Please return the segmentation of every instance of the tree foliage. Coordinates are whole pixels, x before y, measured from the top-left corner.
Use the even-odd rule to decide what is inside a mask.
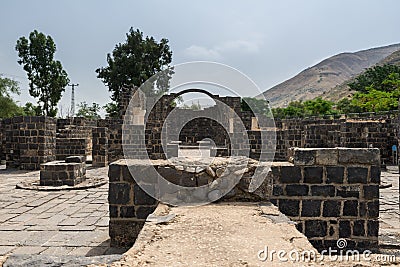
[[[110,118],[118,118],[119,116],[119,110],[118,105],[114,102],[110,102],[103,106],[103,108],[106,112],[106,116]]]
[[[99,104],[93,102],[91,106],[84,101],[79,104],[78,105],[78,110],[76,114],[76,116],[80,117],[84,117],[90,119],[99,119],[101,118],[99,114],[100,109],[101,109]]]
[[[324,100],[320,97],[312,100],[303,101],[305,102],[300,101],[296,101],[290,102],[286,108],[276,108],[272,109],[273,115],[277,118],[300,117],[312,116],[327,115],[332,115],[337,114],[337,111],[333,109],[334,103],[328,100]]]
[[[17,104],[12,98],[11,94],[20,94],[20,91],[17,82],[11,79],[4,77],[0,76],[0,118],[6,118],[24,114],[23,109],[17,105]]]
[[[172,53],[168,44],[168,40],[164,38],[157,42],[153,37],[143,36],[143,32],[131,28],[126,35],[126,42],[117,44],[111,54],[107,54],[107,60],[108,66],[96,69],[97,76],[107,86],[112,94],[111,99],[119,105],[119,97],[122,90],[134,86],[141,86],[147,80],[155,74],[164,70],[163,74],[158,77],[156,84],[160,91],[156,92],[153,87],[144,93],[148,95],[152,95],[163,92],[168,89],[169,80],[173,72],[168,67],[172,60]]]
[[[56,45],[51,37],[35,30],[29,34],[29,39],[22,37],[17,40],[16,48],[19,58],[18,62],[27,73],[29,84],[29,92],[31,96],[38,99],[39,112],[48,116],[56,116],[57,112],[57,104],[60,100],[65,88],[69,81],[67,73],[63,68],[61,62],[54,59],[54,55],[56,51]]]
[[[343,113],[368,112],[376,112],[393,110],[398,109],[398,102],[400,95],[400,68],[392,65],[386,65],[368,69],[364,74],[359,75],[356,79],[357,83],[355,82],[352,86],[358,90],[353,96],[351,100],[342,99],[342,100],[338,102],[337,109]]]
[[[269,106],[269,102],[264,99],[258,99],[250,97],[243,97],[241,101],[241,110],[244,111],[252,111],[253,113],[267,115],[265,116],[269,116],[271,111]]]
[[[400,66],[386,64],[382,66],[375,66],[368,69],[363,73],[359,75],[355,78],[355,81],[348,84],[351,89],[363,93],[369,93],[367,88],[373,86],[376,90],[388,92],[393,90],[393,87],[389,84],[385,82],[391,74],[400,74]]]

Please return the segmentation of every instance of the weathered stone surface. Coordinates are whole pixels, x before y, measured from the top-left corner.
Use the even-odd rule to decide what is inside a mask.
[[[122,255],[116,255],[96,256],[90,257],[66,255],[65,256],[41,255],[13,255],[8,257],[3,266],[6,267],[14,267],[37,266],[47,266],[51,267],[62,266],[78,266],[97,265],[110,264],[122,258]]]
[[[122,221],[114,220],[110,220],[109,227],[109,233],[111,241],[111,246],[120,247],[129,247],[133,245],[140,232],[144,225],[144,221],[136,221],[120,220]]]
[[[380,156],[379,149],[375,148],[364,149],[354,148],[351,149],[347,148],[338,148],[339,156],[339,163],[348,164],[354,163],[367,164],[376,165],[380,165]]]
[[[68,156],[70,157],[66,157],[65,160],[66,163],[83,163],[85,161],[85,157],[83,156]]]

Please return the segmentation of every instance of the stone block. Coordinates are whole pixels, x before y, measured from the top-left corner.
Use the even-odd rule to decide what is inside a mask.
[[[379,199],[379,185],[364,185],[363,188],[363,195],[364,199],[369,200],[375,199]]]
[[[339,163],[346,164],[352,164],[356,163],[361,164],[380,165],[380,153],[378,148],[338,148],[338,155]]]
[[[279,210],[284,214],[288,216],[296,217],[299,216],[300,202],[299,200],[280,199],[279,202]]]
[[[109,204],[120,204],[125,205],[129,204],[134,201],[132,200],[131,199],[131,193],[130,195],[131,189],[131,185],[127,183],[110,183],[109,186],[109,194],[108,196]]]
[[[321,184],[323,180],[323,168],[321,167],[304,167],[304,183],[317,184]]]
[[[313,165],[317,162],[315,161],[316,155],[316,149],[298,148],[294,148],[293,153],[293,161],[294,165],[298,166],[302,166]]]
[[[134,204],[137,205],[155,205],[157,202],[157,200],[147,194],[140,186],[135,184],[134,187]],[[152,188],[149,188],[149,190],[152,190]]]
[[[338,163],[338,152],[337,148],[328,148],[324,149],[320,149],[316,150],[316,162],[314,162],[318,165],[337,165]]]
[[[347,238],[351,237],[351,224],[349,220],[340,220],[339,223],[339,238]]]
[[[360,186],[340,186],[336,188],[336,196],[346,198],[359,198],[360,192]]]
[[[66,163],[82,163],[86,161],[84,156],[68,156],[70,157],[66,157],[65,160]]]
[[[373,183],[379,184],[380,182],[381,170],[380,166],[371,166],[370,171],[370,182]]]
[[[356,236],[365,236],[365,221],[363,220],[357,220],[353,222],[353,235]]]
[[[321,214],[321,202],[323,201],[317,200],[303,200],[302,203],[302,207],[301,216],[306,217],[319,217]]]
[[[119,216],[122,218],[134,218],[135,216],[135,206],[120,206]]]
[[[345,168],[341,166],[332,166],[334,167],[329,166],[327,167],[326,168],[326,183],[330,183],[343,184],[344,174],[344,170]]]
[[[331,200],[325,200],[323,204],[323,217],[334,217],[338,218],[340,217],[341,209],[341,201]]]
[[[282,166],[281,169],[281,177],[280,182],[285,183],[299,183],[301,179],[302,175],[301,174],[301,168],[296,166]]]
[[[299,184],[289,184],[287,185],[286,186],[286,195],[289,196],[306,196],[308,195],[309,189],[307,185]]]
[[[318,220],[306,220],[305,223],[305,234],[308,238],[319,237],[325,237],[327,234],[327,223],[326,221]]]
[[[379,216],[379,200],[374,200],[376,201],[368,202],[367,206],[368,208],[368,214],[369,218],[378,218]]]
[[[358,215],[358,201],[356,200],[345,200],[343,206],[343,216],[348,216],[357,217]]]
[[[368,168],[360,167],[348,167],[347,170],[347,179],[349,184],[356,183],[367,184],[368,182]]]
[[[311,194],[312,196],[329,197],[334,197],[335,195],[335,190],[336,192],[335,186],[331,185],[312,185],[311,188]]]
[[[367,223],[367,236],[372,237],[378,237],[379,235],[379,220],[369,220]]]

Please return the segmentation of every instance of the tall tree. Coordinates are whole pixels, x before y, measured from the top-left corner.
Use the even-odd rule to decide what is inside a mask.
[[[131,28],[126,35],[126,42],[117,44],[111,54],[107,54],[107,60],[108,66],[96,69],[97,76],[107,86],[112,94],[110,98],[119,105],[119,98],[121,91],[132,86],[141,86],[147,80],[155,74],[161,71],[165,72],[157,78],[156,83],[161,92],[157,92],[150,88],[145,93],[148,95],[153,95],[167,90],[170,77],[172,70],[168,68],[172,60],[172,53],[168,44],[168,40],[164,38],[157,42],[153,37],[143,36],[143,32]]]
[[[62,96],[69,81],[67,73],[63,68],[61,62],[54,59],[54,55],[56,51],[56,46],[51,36],[47,36],[39,31],[35,30],[29,34],[29,40],[23,36],[17,40],[16,48],[19,58],[18,62],[27,73],[29,81],[29,92],[31,96],[38,99],[39,111],[44,115],[56,117],[57,111],[56,107]]]

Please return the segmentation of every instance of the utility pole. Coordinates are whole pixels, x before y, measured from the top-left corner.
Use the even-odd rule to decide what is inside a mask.
[[[71,116],[74,117],[75,113],[75,96],[74,98],[75,87],[79,86],[79,84],[75,84],[71,83],[73,84],[69,84],[67,85],[72,87],[71,100]]]

